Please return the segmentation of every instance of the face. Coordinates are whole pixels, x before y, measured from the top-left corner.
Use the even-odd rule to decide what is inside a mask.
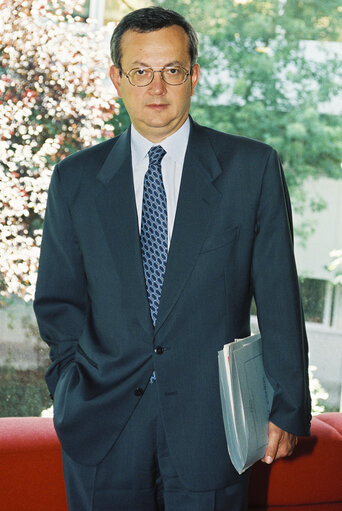
[[[188,115],[190,107],[190,101],[199,77],[199,67],[197,63],[193,68],[193,72],[183,84],[175,86],[166,84],[162,79],[160,73],[155,73],[153,81],[145,87],[132,86],[124,74],[120,75],[120,70],[113,65],[110,70],[110,77],[124,103],[134,127],[146,138],[153,142],[159,142],[177,130],[185,121]],[[125,73],[129,72],[132,68],[141,66],[156,68],[162,68],[166,66],[180,65],[190,71],[190,57],[188,49],[188,38],[184,30],[180,26],[174,25],[153,32],[141,33],[130,30],[124,33],[121,42],[122,57],[121,66]]]

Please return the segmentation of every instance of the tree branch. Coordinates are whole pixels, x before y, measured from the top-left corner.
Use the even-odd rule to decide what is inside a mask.
[[[132,11],[136,10],[135,9],[134,7],[129,4],[126,0],[121,0],[122,3]]]

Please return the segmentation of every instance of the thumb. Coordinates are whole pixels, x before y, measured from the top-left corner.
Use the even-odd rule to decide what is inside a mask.
[[[267,463],[267,464],[271,464],[274,460],[276,456],[279,444],[280,438],[279,432],[272,427],[273,425],[270,424],[269,431],[269,435],[267,448],[264,456],[263,461]]]

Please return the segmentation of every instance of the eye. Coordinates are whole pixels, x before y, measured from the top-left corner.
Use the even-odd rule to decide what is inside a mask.
[[[144,76],[146,74],[146,70],[143,68],[139,68],[141,69],[137,69],[134,71],[134,75],[135,74],[138,76]]]
[[[166,68],[167,75],[168,74],[174,76],[180,73],[180,68],[175,67],[173,68]]]

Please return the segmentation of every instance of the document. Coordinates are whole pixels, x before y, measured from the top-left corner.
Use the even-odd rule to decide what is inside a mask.
[[[264,370],[262,352],[262,340],[260,334],[238,339],[225,345],[218,353],[220,390],[224,424],[229,454],[233,464],[239,474],[245,471],[265,454],[268,441],[268,422],[272,404],[274,391],[266,376]]]

